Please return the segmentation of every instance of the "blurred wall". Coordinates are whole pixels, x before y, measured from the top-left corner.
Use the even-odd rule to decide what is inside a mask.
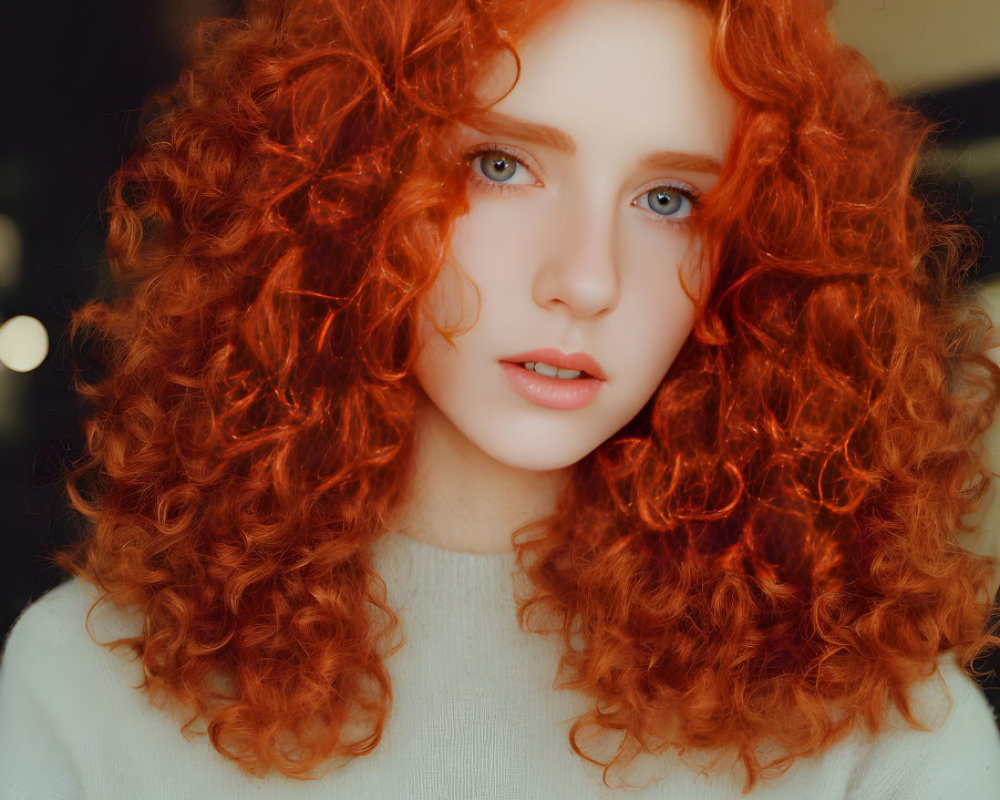
[[[839,39],[856,47],[868,57],[882,77],[897,94],[911,95],[958,85],[978,82],[1000,75],[1000,0],[848,0],[839,0],[832,13],[831,25]]]

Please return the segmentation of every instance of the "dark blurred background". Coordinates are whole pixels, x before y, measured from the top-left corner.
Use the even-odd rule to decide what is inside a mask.
[[[239,13],[242,0],[50,0],[46,3],[0,0],[0,108],[4,112],[0,129],[0,322],[26,315],[38,320],[48,335],[47,355],[36,368],[18,372],[0,363],[0,526],[3,535],[0,573],[0,641],[20,610],[63,577],[46,563],[48,552],[75,537],[81,524],[68,510],[61,483],[63,465],[81,452],[80,409],[70,388],[75,361],[64,338],[70,312],[91,296],[107,271],[102,259],[104,185],[129,150],[136,133],[139,107],[149,90],[173,81],[181,67],[183,44],[199,17]],[[987,284],[1000,270],[1000,6],[995,0],[843,0],[834,11],[833,23],[840,39],[860,47],[896,93],[939,123],[938,150],[928,159],[922,188],[971,223],[984,237],[983,258],[973,280]],[[8,349],[13,339],[29,341],[32,324],[20,320],[0,331],[0,358],[15,367],[31,367],[31,354]],[[987,689],[1000,710],[1000,688]]]
[[[36,369],[20,373],[0,364],[0,526],[3,535],[0,571],[0,638],[22,608],[62,578],[46,561],[47,552],[75,537],[81,523],[70,513],[60,481],[64,463],[81,453],[80,410],[71,387],[75,362],[64,337],[71,311],[93,295],[99,282],[107,280],[107,267],[102,261],[105,185],[130,149],[137,133],[140,106],[149,91],[174,81],[181,67],[184,43],[200,17],[239,13],[242,0],[99,0],[93,3],[64,0],[36,3],[25,0],[0,0],[0,212],[0,322],[25,314],[40,320],[48,334],[48,355]],[[3,359],[4,331],[0,328],[0,355]]]

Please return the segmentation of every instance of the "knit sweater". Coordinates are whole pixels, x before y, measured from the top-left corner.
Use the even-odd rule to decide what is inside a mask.
[[[0,668],[0,800],[160,800],[267,798],[274,800],[584,800],[603,798],[718,800],[740,798],[745,772],[737,766],[702,776],[674,754],[642,756],[625,776],[637,792],[604,787],[601,769],[574,754],[567,736],[572,719],[590,707],[584,694],[553,687],[562,646],[555,637],[522,632],[516,622],[514,592],[520,593],[512,553],[483,555],[448,551],[390,533],[378,541],[372,556],[401,620],[404,646],[386,661],[395,697],[383,739],[372,753],[335,766],[317,781],[292,780],[274,772],[266,778],[251,778],[214,750],[206,736],[182,737],[179,718],[150,703],[146,694],[133,688],[142,678],[137,664],[93,642],[84,629],[84,618],[96,594],[91,586],[72,579],[29,606],[10,634]],[[911,691],[916,711],[934,727],[929,733],[911,729],[892,711],[888,729],[875,738],[860,730],[817,757],[797,760],[786,774],[758,785],[750,800],[923,799],[997,800],[1000,796],[1000,739],[992,712],[976,685],[945,657],[939,679],[928,680]],[[91,628],[101,641],[138,631],[138,617],[103,603],[91,617]]]

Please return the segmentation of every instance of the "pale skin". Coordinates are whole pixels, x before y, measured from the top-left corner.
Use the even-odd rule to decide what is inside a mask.
[[[455,222],[449,257],[427,303],[417,375],[426,397],[417,415],[414,480],[392,523],[394,531],[442,548],[477,553],[510,552],[515,529],[552,512],[571,467],[632,419],[654,393],[691,330],[694,306],[681,286],[681,271],[692,289],[698,245],[687,221],[697,208],[697,197],[714,187],[732,134],[736,105],[712,71],[708,61],[709,22],[703,13],[677,0],[575,0],[517,43],[523,69],[515,89],[492,109],[497,114],[462,132],[469,157],[469,212]],[[543,348],[590,355],[605,374],[593,399],[582,408],[558,409],[541,405],[514,390],[504,358]],[[486,72],[479,88],[484,97],[497,98],[512,83],[513,61],[503,57]],[[434,326],[472,326],[449,344]]]

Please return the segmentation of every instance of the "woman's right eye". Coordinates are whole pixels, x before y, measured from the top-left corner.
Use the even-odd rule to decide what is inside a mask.
[[[510,152],[494,147],[477,150],[470,154],[468,158],[477,179],[499,187],[503,185],[534,185],[537,181],[522,161]]]

